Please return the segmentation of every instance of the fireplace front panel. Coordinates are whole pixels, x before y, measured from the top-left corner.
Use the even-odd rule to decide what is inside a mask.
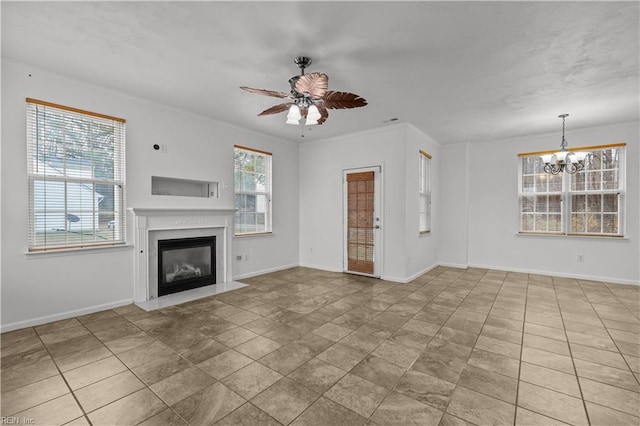
[[[170,294],[216,283],[216,236],[210,236],[204,237],[158,240],[158,296]]]

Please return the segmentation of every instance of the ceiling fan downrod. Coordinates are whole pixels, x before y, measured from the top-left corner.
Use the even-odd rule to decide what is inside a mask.
[[[299,57],[294,58],[294,63],[299,67],[301,71],[301,75],[304,75],[304,71],[312,62],[312,58],[308,57],[301,56]]]

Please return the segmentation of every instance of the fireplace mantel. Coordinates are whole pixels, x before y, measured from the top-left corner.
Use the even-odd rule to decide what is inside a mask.
[[[128,208],[130,217],[129,224],[130,240],[134,242],[134,299],[135,303],[150,301],[157,293],[157,289],[150,288],[158,283],[152,282],[149,263],[149,249],[150,233],[156,231],[172,231],[201,229],[206,230],[215,230],[223,235],[221,249],[218,255],[222,256],[222,271],[219,271],[217,282],[224,284],[232,281],[232,261],[233,217],[236,210],[230,209],[166,209],[144,208]]]

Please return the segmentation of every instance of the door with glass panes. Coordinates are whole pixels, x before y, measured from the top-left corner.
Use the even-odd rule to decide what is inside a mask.
[[[381,231],[380,186],[380,167],[371,167],[369,168],[344,170],[344,230],[345,234],[344,249],[344,272],[380,277],[381,255]]]

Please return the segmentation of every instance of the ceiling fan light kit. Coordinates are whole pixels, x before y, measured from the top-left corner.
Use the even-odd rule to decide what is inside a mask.
[[[328,109],[347,109],[367,106],[367,101],[358,95],[348,92],[328,91],[328,78],[326,74],[314,72],[306,75],[305,70],[312,62],[312,58],[302,56],[294,58],[294,62],[301,70],[300,75],[294,76],[289,79],[291,89],[289,93],[253,88],[241,85],[240,89],[251,93],[280,98],[287,99],[291,101],[273,106],[261,112],[258,116],[275,114],[288,111],[286,124],[298,125],[302,123],[301,118],[305,118],[304,125],[310,125],[323,124],[328,117]]]

